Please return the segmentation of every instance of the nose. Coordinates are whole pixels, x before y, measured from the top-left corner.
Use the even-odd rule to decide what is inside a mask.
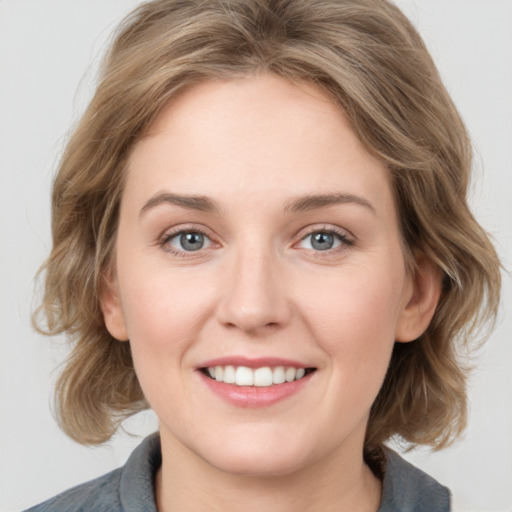
[[[283,274],[271,252],[245,250],[240,254],[236,255],[222,281],[222,297],[219,302],[217,314],[220,322],[230,328],[237,328],[254,336],[274,331],[284,326],[291,320],[291,305],[286,295],[286,288]]]

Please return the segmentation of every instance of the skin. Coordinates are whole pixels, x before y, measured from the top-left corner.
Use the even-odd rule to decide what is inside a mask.
[[[439,283],[431,264],[420,258],[415,276],[406,273],[395,204],[386,167],[363,147],[341,111],[321,90],[265,74],[246,78],[202,83],[187,90],[165,107],[151,129],[132,151],[121,208],[114,267],[109,274],[101,302],[107,328],[120,341],[130,340],[136,371],[145,395],[160,420],[163,462],[157,477],[156,495],[159,511],[202,510],[298,510],[377,511],[382,487],[362,460],[363,441],[370,408],[382,384],[395,341],[415,340],[428,326],[439,295]],[[204,360],[231,356],[292,358],[316,369],[299,392],[273,405],[253,408],[236,406],[210,392],[197,368]],[[163,193],[184,196],[206,196],[216,209],[207,211],[161,200]],[[180,244],[179,230],[202,231],[207,235],[203,249],[187,252]],[[297,198],[309,195],[344,194],[345,201],[297,209]],[[315,250],[310,234],[335,230],[333,249]]]

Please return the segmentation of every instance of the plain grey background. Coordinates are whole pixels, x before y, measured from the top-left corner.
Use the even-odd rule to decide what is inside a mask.
[[[139,2],[134,0],[0,0],[0,512],[14,512],[47,498],[71,486],[104,473],[122,464],[141,436],[157,428],[155,419],[150,411],[132,419],[109,445],[99,448],[82,447],[66,438],[55,424],[50,411],[52,388],[59,364],[67,352],[62,340],[50,340],[36,334],[30,326],[30,312],[34,302],[34,274],[50,249],[49,190],[54,170],[71,125],[77,120],[92,91],[98,58],[110,33],[120,19]],[[418,27],[430,49],[474,139],[476,154],[474,180],[471,201],[478,219],[493,236],[506,268],[512,269],[512,0],[399,0],[399,4]],[[512,278],[504,274],[503,304],[498,327],[476,361],[478,367],[470,382],[471,411],[469,429],[462,440],[449,449],[434,454],[422,449],[405,456],[453,489],[455,511],[512,512]]]

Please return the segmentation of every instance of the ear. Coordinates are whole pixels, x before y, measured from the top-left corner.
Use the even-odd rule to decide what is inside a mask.
[[[404,299],[404,306],[397,323],[395,335],[395,340],[399,342],[408,342],[413,341],[423,334],[428,327],[432,319],[440,297],[442,288],[442,277],[439,270],[432,261],[422,254],[415,254],[415,258],[416,266],[413,275],[409,276],[409,281],[407,293]]]
[[[124,315],[121,303],[119,289],[114,270],[109,269],[103,276],[102,284],[100,292],[100,304],[106,328],[113,337],[120,341],[127,341],[128,337]]]

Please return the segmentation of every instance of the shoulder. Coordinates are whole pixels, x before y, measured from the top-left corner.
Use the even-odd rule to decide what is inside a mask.
[[[161,463],[159,435],[152,435],[144,440],[130,456],[125,466],[91,481],[72,488],[30,509],[25,512],[129,512],[137,510],[144,510],[148,512],[157,512],[154,500],[154,477]]]
[[[117,470],[91,481],[72,488],[43,503],[31,508],[27,512],[80,512],[84,511],[99,512],[113,512],[121,510],[119,492],[119,485],[122,469]]]
[[[386,469],[383,484],[383,492],[382,503],[378,512],[448,512],[452,509],[450,503],[451,499],[449,490],[431,477],[405,460],[392,450],[386,448]]]

